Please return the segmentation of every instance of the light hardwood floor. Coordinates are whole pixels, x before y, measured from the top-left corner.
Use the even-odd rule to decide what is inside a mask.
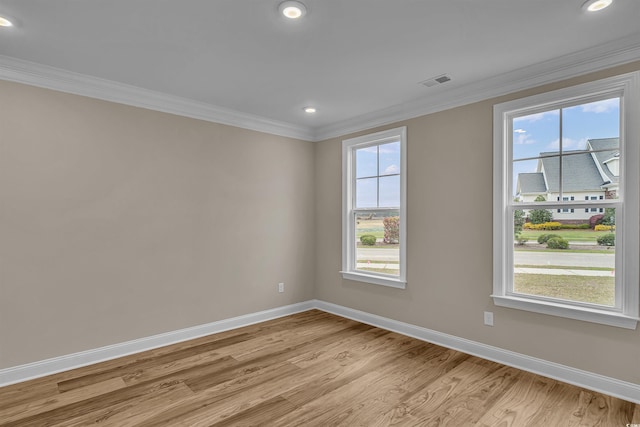
[[[629,423],[640,423],[640,406],[610,397],[316,310],[306,312],[14,385],[0,388],[0,426],[7,426],[206,426],[456,426],[625,426]]]

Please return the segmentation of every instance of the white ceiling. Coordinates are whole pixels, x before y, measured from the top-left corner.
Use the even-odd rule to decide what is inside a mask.
[[[300,21],[287,20],[277,14],[278,0],[0,0],[0,14],[6,14],[19,21],[17,29],[0,29],[0,78],[20,80],[15,74],[52,74],[66,86],[86,84],[100,85],[105,94],[110,83],[80,77],[89,76],[145,89],[138,94],[170,95],[163,99],[197,105],[204,115],[238,116],[251,129],[250,121],[271,125],[277,133],[316,139],[405,117],[469,98],[470,93],[492,96],[501,91],[539,83],[538,75],[550,79],[569,76],[561,71],[587,63],[587,71],[640,58],[640,0],[616,0],[612,6],[594,15],[581,11],[582,0],[303,0],[309,13]],[[446,73],[453,77],[450,82],[428,89],[418,82]],[[318,114],[308,115],[301,110],[306,104],[318,107]],[[38,68],[35,63],[60,69]]]

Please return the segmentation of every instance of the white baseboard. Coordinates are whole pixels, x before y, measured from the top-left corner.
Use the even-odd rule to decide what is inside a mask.
[[[254,324],[308,310],[313,308],[313,300],[262,311],[183,329],[85,351],[0,370],[0,387],[16,383],[113,359],[213,334]]]
[[[640,385],[612,378],[521,354],[432,330],[323,301],[315,300],[313,306],[317,309],[378,327],[466,353],[550,378],[636,403],[640,405]]]
[[[0,370],[0,386],[4,386],[148,350],[216,333],[221,332],[312,309],[317,309],[439,345],[564,382],[640,404],[640,384],[631,383],[521,354],[395,320],[319,300],[312,300],[240,316],[193,327],[117,344]]]

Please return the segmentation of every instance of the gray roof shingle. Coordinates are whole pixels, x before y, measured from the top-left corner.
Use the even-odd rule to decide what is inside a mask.
[[[518,174],[518,179],[517,186],[519,194],[531,194],[546,193],[547,191],[545,183],[543,174],[540,172],[536,172],[532,173],[522,173]]]
[[[594,153],[595,156],[603,170],[611,182],[618,182],[618,176],[615,176],[604,162],[617,156],[619,156],[620,151],[619,146],[619,138],[608,138],[604,139],[594,139],[587,141],[592,150],[608,150]]]
[[[619,138],[588,139],[586,150],[606,150],[593,153],[587,153],[583,150],[569,151],[564,151],[562,159],[563,177],[563,192],[594,191],[600,191],[602,186],[607,180],[611,182],[618,182],[618,177],[614,175],[604,162],[619,155]],[[542,152],[539,161],[539,173],[522,173],[518,175],[518,189],[521,194],[541,193],[545,192],[558,193],[560,185],[560,161],[559,152]],[[597,168],[596,160],[608,178],[604,179]]]
[[[565,151],[563,154],[563,162],[562,166],[563,170],[563,192],[601,190],[603,180],[590,153],[578,152],[574,155],[572,151]],[[560,176],[559,167],[560,157],[556,156],[544,157],[541,159],[550,192],[559,192]],[[556,153],[540,153],[544,156],[549,156]]]

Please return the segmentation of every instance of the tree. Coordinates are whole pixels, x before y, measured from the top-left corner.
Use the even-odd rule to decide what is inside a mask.
[[[521,235],[525,221],[525,215],[523,210],[514,210],[514,238],[517,240],[518,244],[525,244],[528,239],[521,238]]]
[[[553,218],[553,214],[550,210],[542,209],[534,209],[529,212],[529,219],[531,223],[536,224],[541,224],[547,222],[551,222]],[[546,201],[545,197],[541,195],[538,195],[535,200],[537,202]]]
[[[399,219],[398,215],[393,217],[387,217],[383,219],[384,233],[384,243],[391,244],[395,243],[395,244],[399,243]]]
[[[605,208],[605,210],[604,215],[602,219],[601,224],[610,226],[614,226],[615,224],[615,208]]]

